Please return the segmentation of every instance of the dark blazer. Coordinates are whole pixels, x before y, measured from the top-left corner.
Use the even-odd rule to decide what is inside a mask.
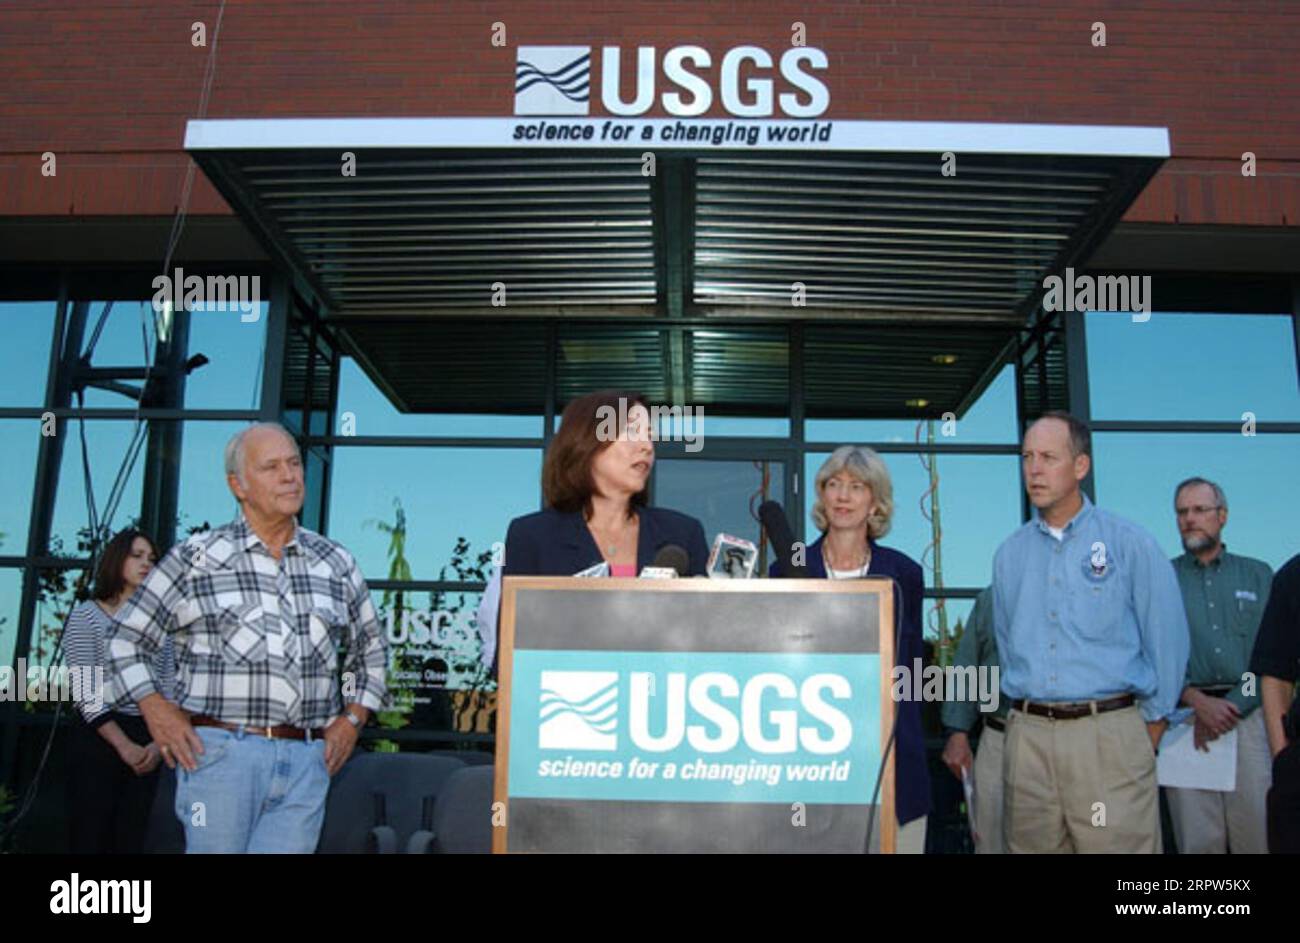
[[[511,522],[507,533],[502,576],[569,576],[602,562],[603,558],[586,525],[581,511],[567,512],[549,509],[517,518]],[[637,509],[640,519],[637,553],[637,571],[652,564],[658,550],[673,543],[686,551],[689,561],[689,576],[706,576],[709,549],[701,522],[685,514],[662,508],[641,507]]]
[[[931,787],[926,757],[920,703],[914,700],[900,701],[895,744],[895,788],[897,821],[902,825],[929,813],[931,806]],[[869,577],[888,576],[900,585],[902,601],[902,630],[895,664],[906,666],[909,673],[914,671],[915,659],[922,659],[922,611],[924,582],[922,568],[907,555],[869,540],[872,551]],[[827,574],[822,555],[823,536],[807,547],[806,561],[810,578],[826,578]],[[772,564],[769,575],[778,576],[776,564]]]

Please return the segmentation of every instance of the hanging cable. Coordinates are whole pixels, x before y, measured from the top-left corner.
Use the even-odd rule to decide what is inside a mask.
[[[122,463],[105,507],[104,526],[110,524],[138,456],[146,423],[140,416],[152,374],[153,360],[149,350],[147,327],[142,322],[142,338],[145,348],[145,372],[144,381],[135,411],[136,430]],[[45,747],[31,781],[17,811],[0,829],[0,839],[12,835],[31,808],[47,764],[62,709],[61,700],[57,706]],[[196,168],[194,161],[189,158],[180,201],[172,222],[162,268],[163,274],[168,273],[186,221]],[[97,528],[101,523],[94,502],[90,466],[84,431],[84,398],[78,390],[80,415],[83,474],[86,485],[87,510],[92,536],[92,553],[89,573],[93,573],[98,557],[99,534]],[[216,51],[227,0],[221,0],[203,77],[197,114],[199,120],[206,116],[216,72]],[[112,302],[108,302],[92,334],[86,354],[87,360],[97,344],[112,308]],[[62,635],[61,631],[54,651],[57,656],[61,648]],[[155,341],[158,335],[157,324],[155,320]]]

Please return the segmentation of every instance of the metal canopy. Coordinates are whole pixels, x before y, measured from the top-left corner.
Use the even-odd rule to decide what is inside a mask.
[[[1038,306],[1044,276],[1082,264],[1161,164],[1159,155],[958,154],[948,176],[937,153],[669,151],[656,154],[654,174],[647,174],[641,150],[391,148],[355,150],[356,176],[343,174],[339,149],[196,147],[193,155],[231,204],[280,261],[376,383],[402,411],[502,413],[542,411],[551,355],[559,404],[602,385],[641,389],[655,399],[703,406],[716,413],[783,416],[789,411],[794,329],[805,359],[803,391],[807,415],[880,417],[961,415],[1012,352],[1012,341]]]

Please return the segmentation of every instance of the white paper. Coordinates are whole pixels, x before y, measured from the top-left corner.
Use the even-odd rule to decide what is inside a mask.
[[[967,808],[969,828],[974,841],[979,841],[975,810],[975,788],[973,771],[967,767],[962,766],[962,782],[965,800]]]
[[[1237,729],[1232,730],[1207,744],[1208,752],[1197,750],[1194,745],[1193,724],[1181,723],[1170,727],[1162,737],[1157,760],[1158,784],[1162,786],[1230,792],[1236,789],[1237,745]]]

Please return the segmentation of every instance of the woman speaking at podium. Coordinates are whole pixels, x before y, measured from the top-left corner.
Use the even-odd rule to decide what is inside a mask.
[[[604,574],[606,564],[611,577],[632,577],[652,563],[660,549],[674,544],[686,553],[690,569],[683,576],[705,576],[709,550],[700,521],[679,512],[646,506],[648,481],[654,462],[653,433],[649,408],[642,394],[608,389],[581,397],[566,406],[560,426],[545,456],[542,479],[545,510],[514,519],[508,529],[502,571],[503,576]]]
[[[922,659],[922,626],[923,574],[920,565],[904,554],[876,542],[890,530],[894,506],[890,473],[879,455],[869,448],[844,445],[834,451],[819,469],[814,482],[816,498],[811,515],[822,535],[807,548],[806,561],[809,577],[837,579],[892,577],[902,592],[895,595],[895,617],[902,620],[895,661],[913,671],[914,659]],[[899,828],[896,845],[897,853],[923,853],[931,793],[925,752],[920,703],[912,699],[897,703],[895,750],[895,806]],[[775,563],[770,575],[778,575]]]

